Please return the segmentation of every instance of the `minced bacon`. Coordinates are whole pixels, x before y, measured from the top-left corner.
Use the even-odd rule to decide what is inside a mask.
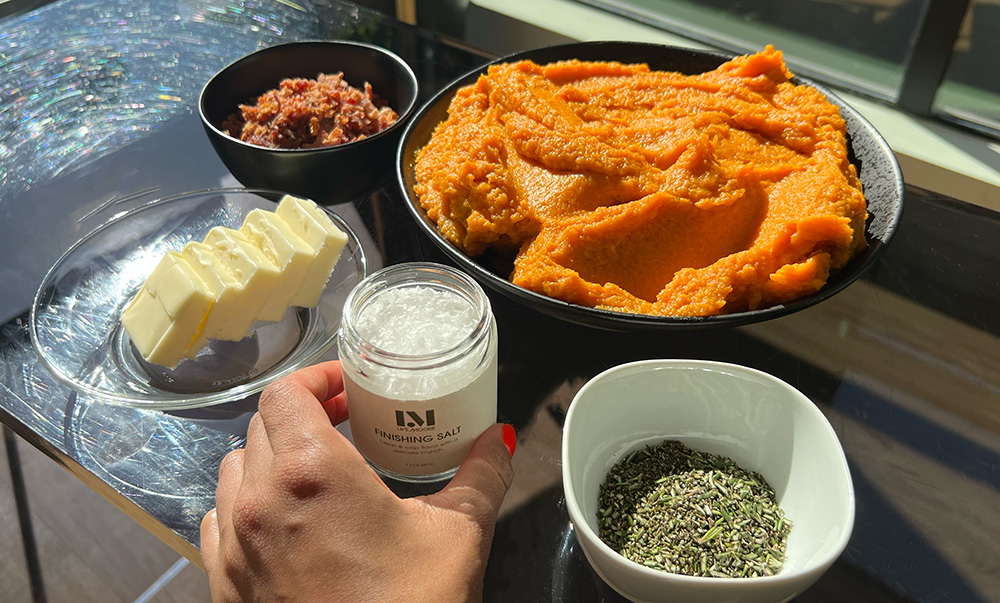
[[[398,115],[384,101],[373,94],[371,85],[366,81],[363,91],[353,87],[343,80],[343,74],[320,74],[317,79],[293,78],[281,81],[279,87],[262,94],[254,105],[239,105],[240,112],[231,114],[220,128],[229,135],[254,145],[284,149],[327,147],[362,139],[377,133],[396,122]]]

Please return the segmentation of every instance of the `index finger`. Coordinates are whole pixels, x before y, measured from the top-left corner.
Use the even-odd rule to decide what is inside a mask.
[[[273,450],[277,452],[282,449],[290,448],[305,440],[324,438],[335,432],[334,423],[346,419],[346,406],[343,402],[343,380],[339,361],[330,361],[300,369],[270,384],[261,394],[258,409]],[[325,406],[330,406],[333,411],[328,413]]]

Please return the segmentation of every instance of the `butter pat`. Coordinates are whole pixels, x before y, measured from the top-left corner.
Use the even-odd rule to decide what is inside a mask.
[[[223,227],[216,227],[211,229],[204,239],[204,243],[209,249],[216,260],[229,271],[240,290],[229,315],[221,318],[224,337],[220,338],[236,341],[246,336],[255,321],[261,320],[260,316],[265,303],[282,280],[281,270],[256,246],[249,241],[240,231]]]
[[[194,343],[200,339],[215,300],[214,292],[180,254],[171,251],[164,256],[124,312],[122,318],[123,325],[141,355],[150,362],[172,368],[183,358]]]
[[[314,250],[292,231],[288,224],[274,213],[256,209],[249,213],[240,229],[241,233],[262,252],[280,271],[279,281],[273,287],[258,316],[259,320],[274,321],[281,320],[293,297],[301,286],[314,256]]]
[[[291,229],[300,238],[313,249],[314,257],[301,286],[290,301],[293,306],[311,307],[317,305],[328,280],[348,240],[346,234],[337,228],[327,214],[312,201],[286,195],[280,202],[275,212]]]
[[[214,297],[213,307],[206,321],[199,340],[191,346],[187,354],[191,358],[208,343],[208,339],[219,339],[237,341],[243,338],[253,324],[255,312],[248,313],[244,303],[244,283],[236,279],[226,264],[213,252],[213,248],[201,242],[189,242],[182,251],[181,255],[210,289]]]

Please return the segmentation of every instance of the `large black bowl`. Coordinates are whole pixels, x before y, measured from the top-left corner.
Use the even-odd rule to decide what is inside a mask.
[[[416,107],[418,85],[414,73],[400,57],[378,46],[348,41],[309,41],[272,46],[243,57],[223,69],[205,85],[199,100],[199,111],[204,128],[216,152],[238,181],[249,187],[277,190],[307,197],[324,204],[345,202],[373,190],[391,177],[393,156],[406,122]],[[399,116],[396,123],[379,133],[361,140],[331,147],[308,149],[271,149],[250,144],[229,136],[219,129],[228,116],[238,110],[238,105],[253,103],[260,94],[275,88],[286,78],[316,78],[319,73],[343,72],[345,82],[360,89],[366,81],[371,83],[374,94],[386,100]]]
[[[435,127],[447,117],[447,108],[458,89],[473,82],[489,68],[485,65],[459,78],[437,94],[416,113],[403,135],[397,156],[397,176],[409,209],[419,225],[451,258],[483,284],[544,313],[575,323],[615,330],[686,329],[744,325],[785,315],[811,306],[841,291],[871,267],[883,252],[901,217],[903,197],[903,181],[900,169],[891,149],[874,127],[849,106],[823,87],[803,78],[792,80],[798,83],[807,83],[822,91],[839,110],[846,121],[851,162],[857,167],[868,203],[869,218],[866,224],[867,247],[839,271],[831,275],[826,285],[816,293],[787,303],[751,311],[705,317],[665,317],[624,313],[581,306],[556,299],[516,286],[508,280],[510,264],[489,256],[471,258],[443,237],[426,214],[415,193],[414,153],[427,143]],[[500,58],[495,63],[529,59],[541,64],[573,58],[589,61],[610,60],[628,63],[647,63],[651,69],[696,74],[711,70],[731,59],[730,55],[644,43],[622,42],[589,42],[539,48]]]

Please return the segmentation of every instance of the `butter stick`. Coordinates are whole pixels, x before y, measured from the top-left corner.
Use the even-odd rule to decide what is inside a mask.
[[[248,335],[256,321],[280,321],[290,305],[311,307],[317,304],[348,238],[314,202],[288,196],[284,198],[275,213],[257,209],[250,211],[239,230],[217,226],[211,229],[202,242],[189,242],[181,252],[168,252],[127,307],[122,318],[124,326],[145,360],[173,368],[183,358],[194,358],[211,339],[238,341]]]

